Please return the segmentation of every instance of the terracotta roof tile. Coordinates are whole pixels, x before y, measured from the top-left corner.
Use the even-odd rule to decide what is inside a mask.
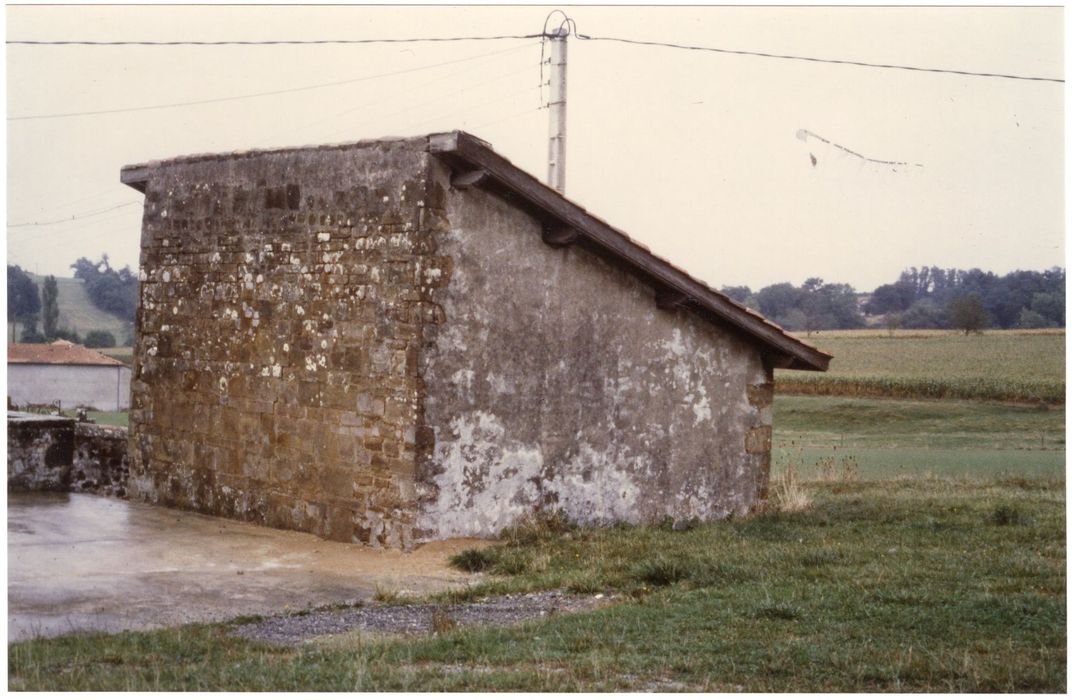
[[[77,344],[62,340],[58,340],[50,344],[34,344],[8,343],[8,364],[49,364],[115,366],[125,366],[123,362]]]

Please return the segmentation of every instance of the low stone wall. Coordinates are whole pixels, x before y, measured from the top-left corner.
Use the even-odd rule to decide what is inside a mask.
[[[67,491],[74,451],[74,420],[69,418],[8,412],[8,491]]]
[[[127,430],[121,427],[105,426],[89,423],[75,423],[74,450],[69,491],[126,498],[127,493],[127,482],[129,471]]]
[[[72,418],[8,412],[8,491],[61,491],[125,497],[127,492],[128,465],[127,432],[125,428],[75,422]]]

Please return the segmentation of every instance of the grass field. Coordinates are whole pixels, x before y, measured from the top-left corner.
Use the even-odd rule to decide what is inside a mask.
[[[774,405],[774,467],[776,471],[793,460],[804,478],[819,478],[824,467],[829,471],[831,464],[841,470],[849,461],[857,464],[861,479],[880,479],[916,475],[979,477],[1031,477],[1064,478],[1065,441],[1065,409],[963,401],[912,401],[816,396],[777,396]]]
[[[834,356],[829,371],[824,373],[778,370],[776,376],[777,389],[781,393],[909,398],[943,398],[1030,402],[1063,403],[1065,387],[1065,336],[1063,331],[989,331],[981,335],[966,335],[943,331],[903,331],[893,334],[875,331],[820,332],[806,339]]]
[[[78,636],[9,646],[9,687],[13,690],[513,690],[546,691],[581,690],[1063,692],[1066,686],[1064,483],[1041,479],[983,480],[907,479],[811,486],[815,502],[809,511],[710,524],[680,533],[667,528],[524,529],[481,556],[493,571],[511,572],[449,599],[467,599],[490,593],[563,587],[583,594],[618,593],[624,602],[593,611],[543,620],[520,627],[460,629],[425,638],[352,638],[294,648],[275,648],[229,637],[227,625],[199,625],[155,632]]]

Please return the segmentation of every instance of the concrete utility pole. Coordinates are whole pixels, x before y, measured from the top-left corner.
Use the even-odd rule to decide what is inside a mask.
[[[566,75],[568,26],[563,25],[549,35],[551,48],[550,67],[549,132],[549,159],[548,184],[556,190],[564,193],[566,155]]]

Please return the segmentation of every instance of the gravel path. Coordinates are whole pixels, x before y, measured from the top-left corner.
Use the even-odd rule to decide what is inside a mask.
[[[419,634],[431,632],[434,628],[433,617],[437,617],[440,625],[452,626],[495,625],[513,624],[558,613],[569,613],[589,609],[610,602],[603,594],[591,596],[572,596],[560,591],[544,591],[532,593],[490,597],[470,603],[452,604],[423,603],[390,605],[375,603],[352,609],[315,611],[303,614],[274,617],[239,626],[234,633],[247,639],[280,644],[297,644],[319,636],[362,630],[384,633]]]

